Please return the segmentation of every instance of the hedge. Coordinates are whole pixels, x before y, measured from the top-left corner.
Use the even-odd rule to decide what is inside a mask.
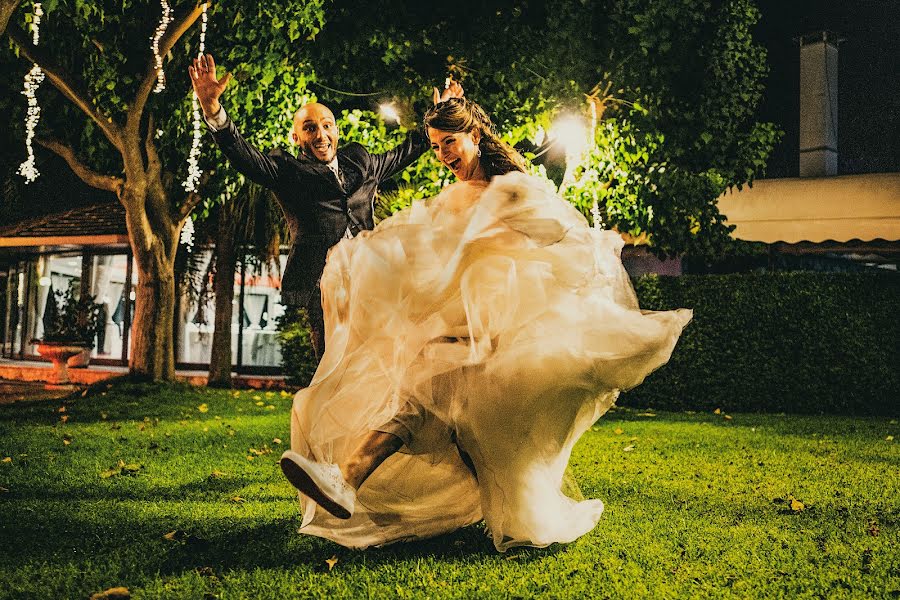
[[[764,273],[719,275],[645,276],[634,282],[642,308],[655,311],[683,307],[694,309],[694,320],[687,326],[668,364],[649,376],[641,386],[621,395],[618,405],[671,410],[708,410],[766,412],[900,415],[900,276],[887,272],[818,273],[810,272],[770,272]],[[291,311],[284,316],[282,340],[285,371],[294,383],[306,385],[315,369],[301,313]]]
[[[784,412],[791,413],[900,414],[900,376],[898,354],[900,347],[900,275],[888,272],[822,273],[800,272],[771,272],[755,274],[711,275],[687,275],[679,277],[644,276],[635,282],[642,309],[659,310],[683,307],[694,309],[694,320],[686,328],[669,363],[648,377],[642,385],[620,397],[619,405],[671,409]]]

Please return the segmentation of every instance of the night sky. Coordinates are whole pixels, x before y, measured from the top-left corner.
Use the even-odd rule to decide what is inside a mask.
[[[784,137],[771,156],[766,177],[797,177],[799,170],[799,45],[793,38],[806,33],[829,30],[846,39],[840,46],[839,60],[838,145],[840,174],[900,171],[900,0],[756,0],[763,15],[756,32],[757,39],[768,48],[770,69],[765,98],[759,112],[760,119],[776,123],[784,132]]]

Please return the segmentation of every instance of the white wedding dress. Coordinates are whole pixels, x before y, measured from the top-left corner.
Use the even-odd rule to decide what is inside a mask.
[[[302,533],[325,537],[345,546],[358,548],[438,535],[484,519],[497,549],[572,541],[594,528],[604,508],[600,500],[575,501],[560,491],[570,453],[578,438],[612,405],[620,390],[637,386],[646,375],[667,361],[692,311],[642,312],[620,258],[622,239],[616,232],[591,229],[582,215],[539,179],[513,172],[484,183],[456,183],[436,198],[398,213],[369,232],[341,242],[331,252],[321,281],[327,348],[311,385],[296,394],[292,414],[291,449],[320,462],[341,463],[370,430],[378,429],[410,404],[428,417],[410,444],[384,462],[359,489],[355,514],[348,520],[337,520],[301,493]],[[472,457],[478,480],[462,462],[459,447]]]

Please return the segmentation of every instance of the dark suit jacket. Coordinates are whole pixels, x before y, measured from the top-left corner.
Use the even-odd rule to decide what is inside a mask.
[[[245,176],[275,192],[291,232],[293,242],[282,279],[282,303],[305,306],[312,300],[319,301],[317,286],[325,265],[328,250],[343,238],[348,227],[353,235],[374,227],[374,197],[378,185],[416,160],[430,145],[422,133],[412,132],[402,144],[384,154],[371,154],[360,144],[352,143],[337,150],[339,168],[344,183],[343,188],[327,165],[303,155],[295,156],[281,150],[263,154],[244,139],[229,118],[227,125],[213,134],[215,141],[233,166]]]

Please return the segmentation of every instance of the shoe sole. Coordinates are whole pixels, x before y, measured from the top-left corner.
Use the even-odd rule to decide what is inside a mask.
[[[344,520],[349,519],[352,515],[347,509],[334,502],[320,489],[309,475],[294,462],[290,459],[282,458],[280,461],[281,470],[290,483],[297,489],[309,497],[320,506],[336,518]]]

